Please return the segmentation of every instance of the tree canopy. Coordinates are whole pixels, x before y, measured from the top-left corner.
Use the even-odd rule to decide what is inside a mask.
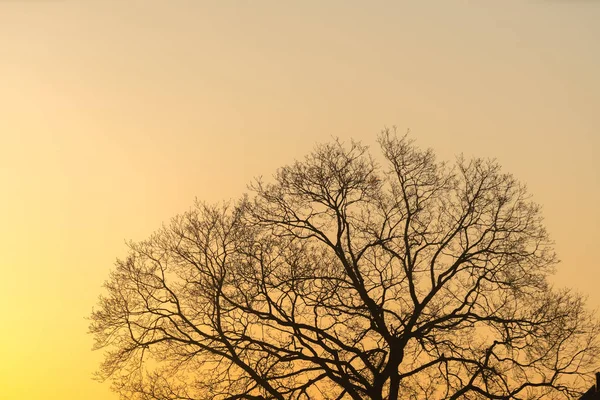
[[[586,310],[582,297],[573,291],[553,288],[547,281],[558,261],[544,226],[539,206],[532,201],[525,187],[492,160],[456,158],[454,163],[438,162],[432,150],[419,149],[408,136],[387,130],[378,137],[382,155],[374,159],[363,144],[335,141],[317,146],[306,158],[279,169],[271,180],[257,179],[241,199],[220,205],[197,204],[142,242],[130,242],[128,256],[117,261],[90,321],[96,349],[106,349],[99,377],[110,380],[124,399],[162,400],[189,399],[518,399],[571,398],[585,390],[597,364],[599,326],[593,314]]]

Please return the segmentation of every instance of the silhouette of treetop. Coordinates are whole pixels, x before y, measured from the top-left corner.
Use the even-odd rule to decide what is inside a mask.
[[[98,377],[112,380],[114,389],[125,399],[505,399],[571,398],[583,392],[597,364],[599,326],[593,315],[586,311],[582,298],[571,291],[552,289],[547,280],[558,262],[537,205],[531,201],[525,187],[492,160],[457,158],[454,164],[439,163],[431,150],[421,150],[407,137],[386,129],[378,138],[383,156],[378,164],[362,144],[335,141],[318,146],[303,160],[279,169],[271,181],[256,180],[250,187],[250,194],[225,205],[198,204],[144,241],[129,244],[129,256],[117,261],[90,321],[96,349],[107,349]]]

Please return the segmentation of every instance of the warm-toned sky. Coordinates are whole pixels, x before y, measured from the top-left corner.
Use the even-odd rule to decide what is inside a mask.
[[[336,136],[372,143],[383,126],[409,127],[420,145],[433,147],[444,160],[462,152],[469,156],[496,157],[504,167],[529,185],[536,201],[543,204],[546,222],[562,261],[555,281],[588,294],[590,307],[598,307],[600,213],[600,2],[590,0],[440,1],[320,1],[80,0],[0,0],[0,400],[113,400],[107,386],[90,380],[101,354],[91,353],[92,339],[87,333],[87,317],[116,258],[125,254],[124,239],[139,240],[191,205],[195,196],[212,202],[239,196],[252,176],[271,174],[277,167],[303,156],[317,142]]]

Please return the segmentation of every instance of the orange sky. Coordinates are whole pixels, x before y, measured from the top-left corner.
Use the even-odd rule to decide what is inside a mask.
[[[383,126],[409,127],[420,145],[433,147],[441,158],[451,160],[454,155],[496,157],[505,168],[527,183],[537,202],[543,204],[546,222],[562,261],[555,281],[588,293],[590,307],[599,307],[597,251],[600,233],[600,83],[600,2],[588,0],[476,1],[447,0],[414,2],[382,1],[202,1],[14,0],[0,2],[0,252],[2,316],[0,326],[0,400],[113,400],[108,388],[89,379],[102,355],[91,352],[92,338],[86,334],[88,317],[115,258],[125,253],[124,239],[143,240],[162,223],[191,205],[195,196],[212,202],[239,196],[252,176],[265,175],[310,151],[315,142],[335,136],[358,139],[371,146]]]

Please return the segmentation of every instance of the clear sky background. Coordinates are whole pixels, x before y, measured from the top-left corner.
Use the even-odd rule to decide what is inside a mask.
[[[270,176],[277,168],[309,152],[315,143],[336,136],[374,145],[377,133],[385,126],[397,125],[401,131],[410,128],[419,145],[434,148],[441,159],[453,160],[454,155],[493,157],[528,185],[536,201],[542,204],[548,227],[562,261],[554,281],[588,294],[590,308],[600,307],[598,256],[600,229],[600,2],[591,0],[439,1],[282,1],[118,0],[0,0],[0,400],[113,400],[107,385],[90,380],[102,354],[90,352],[93,338],[86,334],[89,314],[116,257],[125,255],[125,239],[142,240],[171,217],[190,208],[195,197],[212,202],[239,197],[253,176]]]

